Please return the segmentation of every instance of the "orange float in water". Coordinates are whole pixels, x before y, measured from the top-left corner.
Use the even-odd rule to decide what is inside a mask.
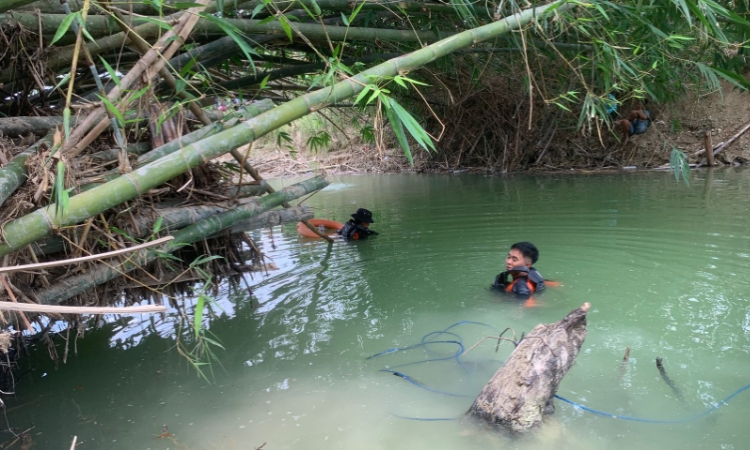
[[[324,226],[326,234],[330,234],[340,229],[345,225],[342,223],[326,219],[310,219],[308,222],[317,227]],[[319,236],[309,229],[306,225],[301,222],[299,222],[296,227],[297,232],[302,236],[310,238],[320,238]]]

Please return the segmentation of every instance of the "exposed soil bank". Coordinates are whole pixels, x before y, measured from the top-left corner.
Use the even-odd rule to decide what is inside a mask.
[[[527,165],[522,171],[556,171],[627,170],[663,168],[668,162],[673,147],[683,150],[690,158],[690,162],[700,162],[704,156],[694,156],[704,145],[704,131],[711,131],[714,146],[731,136],[750,120],[750,95],[725,84],[723,91],[701,96],[688,96],[679,102],[663,105],[651,105],[649,109],[654,120],[647,134],[633,137],[627,145],[620,144],[608,130],[603,129],[601,141],[597,134],[586,136],[574,130],[558,133],[546,148],[546,152],[557,156],[556,162],[564,155],[572,155],[566,162],[551,164],[543,160]],[[426,172],[477,172],[501,175],[502,171],[494,167],[469,167],[452,163],[453,157],[438,153],[428,154],[420,149],[413,147],[415,165],[411,167],[402,151],[391,142],[386,142],[387,148],[361,144],[356,140],[349,141],[332,132],[333,142],[328,151],[311,152],[306,149],[303,139],[297,139],[295,154],[280,148],[271,140],[257,144],[251,153],[252,163],[268,177],[282,177],[324,170],[329,173]],[[746,133],[716,157],[717,165],[741,165],[750,161],[750,133]],[[620,111],[626,113],[629,107],[623,106]],[[543,146],[538,149],[538,154],[544,150]]]

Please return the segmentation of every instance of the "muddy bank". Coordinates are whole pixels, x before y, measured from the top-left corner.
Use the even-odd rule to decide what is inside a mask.
[[[627,145],[620,144],[606,128],[602,129],[601,139],[598,134],[586,136],[581,131],[571,130],[556,133],[553,139],[531,152],[531,163],[510,172],[575,172],[666,169],[673,147],[688,154],[691,163],[700,163],[705,156],[695,154],[704,148],[704,132],[710,131],[714,146],[726,140],[750,121],[750,95],[725,84],[722,91],[700,96],[690,95],[675,103],[660,105],[650,104],[649,109],[654,120],[647,134],[633,137]],[[306,146],[303,131],[298,131],[294,137],[293,153],[288,147],[278,146],[274,140],[261,141],[252,148],[251,157],[255,166],[271,177],[284,177],[322,171],[341,174],[356,173],[433,172],[459,173],[470,172],[500,175],[508,172],[497,166],[457,164],[455,156],[444,151],[428,154],[420,149],[413,148],[414,166],[410,164],[393,139],[384,138],[384,146],[367,144],[335,131],[331,133],[332,141],[329,149],[312,152]],[[717,165],[746,165],[750,160],[750,133],[745,133],[716,156]],[[629,110],[629,104],[621,107],[621,112]]]

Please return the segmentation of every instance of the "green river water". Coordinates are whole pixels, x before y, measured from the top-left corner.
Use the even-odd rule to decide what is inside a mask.
[[[75,434],[82,449],[253,449],[265,443],[264,449],[579,449],[745,449],[750,445],[750,392],[741,393],[712,414],[686,424],[657,424],[618,420],[589,413],[558,401],[553,421],[538,435],[514,441],[469,427],[459,421],[411,421],[402,417],[459,418],[513,347],[505,342],[497,354],[489,341],[462,357],[463,367],[452,359],[398,368],[428,388],[466,395],[462,398],[430,392],[380,369],[431,358],[449,358],[458,349],[455,344],[436,345],[365,359],[384,350],[418,343],[425,334],[465,320],[528,332],[538,323],[554,322],[585,302],[591,302],[588,334],[576,363],[560,385],[560,396],[612,414],[657,419],[681,419],[705,410],[750,381],[750,196],[750,171],[728,169],[693,173],[689,188],[668,173],[516,176],[496,179],[473,175],[391,175],[335,177],[329,187],[309,200],[317,216],[343,221],[359,206],[373,210],[379,237],[355,244],[338,243],[329,250],[323,242],[298,238],[293,225],[255,232],[253,236],[280,270],[253,276],[254,297],[224,285],[207,326],[225,344],[211,384],[199,378],[174,349],[174,316],[112,319],[77,342],[78,354],[56,368],[42,346],[23,358],[21,366],[33,368],[18,384],[16,396],[5,396],[10,426],[23,430],[32,426],[33,449],[68,448]],[[537,307],[529,308],[487,290],[502,266],[510,243],[528,239],[540,247],[541,257],[536,266],[545,277],[563,283],[536,297]],[[467,348],[494,331],[473,323],[452,328]],[[654,358],[663,357],[665,370],[683,395],[680,400],[660,377]],[[620,365],[626,347],[631,347],[630,361],[623,374]],[[165,424],[173,437],[156,439]],[[58,352],[62,354],[63,340],[57,336]]]

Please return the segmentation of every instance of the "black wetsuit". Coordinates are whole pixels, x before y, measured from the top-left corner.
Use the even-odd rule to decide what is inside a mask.
[[[510,292],[520,297],[528,297],[535,293],[541,292],[546,287],[542,276],[534,267],[529,268],[516,268],[510,271],[506,271],[496,276],[495,280],[492,287],[506,292]],[[523,274],[513,279],[512,272],[520,272]]]
[[[337,234],[341,235],[344,239],[349,240],[362,240],[366,239],[371,235],[379,235],[376,231],[364,227],[359,223],[354,220],[349,220],[344,226],[344,227],[337,231]]]

